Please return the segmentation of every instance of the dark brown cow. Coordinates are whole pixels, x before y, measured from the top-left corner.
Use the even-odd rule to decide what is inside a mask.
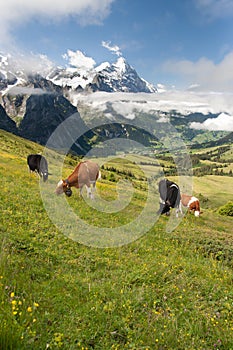
[[[93,192],[91,188],[91,184],[93,187],[93,189],[95,189],[95,185],[97,180],[100,178],[101,174],[100,175],[99,165],[91,161],[87,160],[87,161],[80,162],[75,168],[73,172],[69,175],[67,179],[63,180],[60,180],[57,185],[55,192],[58,195],[64,193],[68,196],[68,197],[72,195],[72,192],[71,187],[79,188],[80,189],[80,193],[82,196],[82,190],[85,185],[87,189],[88,196],[92,199],[94,198]]]

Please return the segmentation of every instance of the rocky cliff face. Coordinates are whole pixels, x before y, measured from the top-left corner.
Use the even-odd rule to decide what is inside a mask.
[[[18,132],[15,122],[8,116],[4,108],[0,105],[0,129],[2,129],[12,133],[17,134]]]
[[[19,135],[23,137],[44,145],[46,144],[49,138],[61,123],[71,116],[75,115],[75,123],[72,127],[72,129],[76,128],[78,136],[79,131],[88,130],[81,118],[77,110],[67,99],[60,95],[50,93],[46,94],[32,95],[27,99],[26,108],[26,113],[19,126]],[[77,140],[73,140],[72,150],[79,154],[83,154],[90,148],[86,137],[82,136]],[[56,145],[62,148],[66,143],[67,138],[69,138],[69,130],[64,129],[62,132],[57,133]]]
[[[21,136],[42,144],[46,144],[51,135],[63,121],[75,114],[76,116],[72,123],[72,128],[80,135],[79,130],[87,130],[86,134],[82,132],[79,140],[75,140],[72,148],[77,153],[84,153],[90,148],[89,143],[94,134],[92,131],[88,131],[75,106],[71,105],[70,92],[92,92],[99,91],[114,92],[118,91],[129,92],[156,92],[155,88],[141,78],[137,73],[126,61],[123,57],[118,58],[117,62],[111,64],[107,62],[97,67],[69,67],[65,68],[59,67],[46,67],[46,62],[41,61],[41,65],[45,65],[44,74],[35,71],[29,74],[24,68],[20,66],[20,62],[9,55],[4,56],[0,54],[0,104],[1,108],[0,121],[0,127],[11,132],[17,133]],[[123,136],[125,131],[120,125],[116,128],[107,128],[108,135],[98,135],[101,139],[106,137],[111,138],[112,133],[116,133]],[[62,149],[66,139],[70,137],[70,130],[63,130],[63,133],[58,135],[58,143]]]

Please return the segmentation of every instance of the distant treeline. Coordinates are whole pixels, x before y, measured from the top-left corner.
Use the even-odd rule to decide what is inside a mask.
[[[216,164],[212,164],[214,165],[205,165],[199,168],[197,168],[193,169],[193,175],[196,176],[212,175],[229,176],[233,176],[233,173],[231,169],[227,172],[225,171],[224,173],[223,168],[227,166],[228,165],[221,165],[216,167]]]
[[[145,177],[141,176],[138,177],[130,170],[117,169],[116,167],[112,166],[106,166],[102,165],[101,169],[109,172],[114,173],[120,176],[122,176],[122,174],[125,178],[129,178],[142,181],[145,181]],[[110,174],[109,180],[115,182],[116,180],[113,174],[111,176]],[[103,173],[103,177],[104,179],[104,175]]]

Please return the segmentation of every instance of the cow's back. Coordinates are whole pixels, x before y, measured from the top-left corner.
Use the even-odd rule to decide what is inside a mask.
[[[41,158],[41,155],[35,154],[31,154],[29,155],[28,155],[27,159],[27,163],[31,171],[39,170]]]
[[[180,190],[177,184],[173,183],[169,186],[169,192],[168,190],[170,204],[172,208],[179,206],[181,198]]]
[[[183,206],[188,206],[188,204],[190,200],[192,197],[191,195],[181,194],[181,201]]]
[[[94,182],[97,180],[99,173],[99,168],[98,164],[91,161],[83,161],[85,162],[81,162],[77,167],[77,171],[79,186],[81,186],[85,184],[89,184],[90,182]]]
[[[158,188],[159,186],[159,192],[160,196],[163,201],[166,201],[167,191],[167,180],[165,179],[161,179],[163,180],[160,180],[159,184]]]
[[[90,161],[86,161],[86,163],[90,179],[91,182],[92,180],[92,182],[97,180],[98,179],[99,171],[99,165],[97,163]]]
[[[29,154],[27,158],[27,162],[28,166],[31,171],[36,171],[43,179],[45,182],[48,178],[48,163],[45,157],[39,154]]]
[[[45,157],[41,156],[39,166],[40,171],[43,172],[48,172],[48,163]]]
[[[161,179],[159,183],[160,204],[160,207],[159,212],[163,214],[168,212],[170,211],[170,207],[175,208],[173,207],[178,207],[180,203],[180,190],[177,184],[167,179]]]

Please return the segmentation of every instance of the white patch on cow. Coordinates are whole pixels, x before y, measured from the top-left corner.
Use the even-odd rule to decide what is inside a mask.
[[[199,211],[195,211],[194,213],[195,217],[199,217],[200,216],[200,212]]]
[[[57,186],[61,186],[63,184],[63,180],[60,180],[57,185]]]
[[[165,201],[160,197],[160,203],[165,205]]]
[[[197,198],[193,196],[193,198],[192,196],[187,205],[187,207],[191,206],[189,205],[196,201],[198,201],[198,199]]]
[[[174,187],[176,188],[179,189],[177,185],[175,184],[173,184],[169,186],[171,187],[169,188]]]

